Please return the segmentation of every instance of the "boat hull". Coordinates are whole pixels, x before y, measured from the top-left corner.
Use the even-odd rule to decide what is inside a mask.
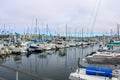
[[[86,58],[88,63],[92,63],[93,65],[93,63],[102,64],[120,64],[120,57],[96,57],[98,58],[92,57],[88,57]]]
[[[76,72],[70,74],[69,79],[72,80],[118,80],[120,79],[116,78],[113,77],[111,78],[107,77],[99,76],[95,75],[97,76],[93,75],[86,75],[85,70],[86,69],[80,69],[79,73],[77,68]]]

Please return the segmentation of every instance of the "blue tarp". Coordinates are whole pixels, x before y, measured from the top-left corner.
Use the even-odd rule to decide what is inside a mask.
[[[106,68],[99,68],[91,66],[87,66],[86,69],[86,74],[89,75],[97,75],[99,76],[110,77],[111,79],[112,75],[112,69]]]

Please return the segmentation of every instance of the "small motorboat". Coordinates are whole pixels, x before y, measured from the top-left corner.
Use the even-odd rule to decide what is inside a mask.
[[[40,44],[33,44],[31,45],[27,48],[28,53],[29,52],[32,52],[39,53],[43,52],[43,49]]]

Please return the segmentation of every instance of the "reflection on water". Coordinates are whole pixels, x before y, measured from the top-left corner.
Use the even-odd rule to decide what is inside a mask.
[[[47,53],[42,53],[38,55],[38,58],[46,58],[47,57]]]
[[[62,57],[66,56],[67,52],[66,48],[64,49],[59,49],[59,56]]]
[[[80,56],[80,59],[84,58],[86,54],[90,53],[90,52],[95,50],[98,49],[97,45],[93,47],[82,48],[80,47],[74,47],[63,49],[61,49],[57,51],[46,51],[42,53],[36,54],[32,54],[28,57],[25,56],[27,55],[11,56],[10,56],[8,60],[4,63],[1,63],[7,65],[14,68],[18,68],[20,70],[32,73],[41,76],[39,77],[44,77],[54,80],[68,80],[69,74],[74,71],[76,70],[77,65],[77,61]],[[11,71],[12,70],[5,69],[1,67],[0,68],[0,75],[1,75],[9,80],[15,80],[15,72]],[[19,74],[19,80],[40,80],[29,76],[21,74]],[[8,75],[5,74],[10,74]]]
[[[16,55],[12,58],[14,58],[14,62],[19,63],[17,64],[21,64],[22,56],[20,55]]]

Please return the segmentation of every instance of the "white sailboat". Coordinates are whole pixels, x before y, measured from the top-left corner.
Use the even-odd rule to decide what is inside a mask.
[[[85,68],[80,68],[81,65],[79,65],[80,57],[78,60],[78,67],[76,71],[71,73],[69,77],[70,80],[120,80],[119,78],[120,78],[119,76],[120,74],[119,70],[113,70],[109,68],[103,68],[91,66],[83,67]]]
[[[97,74],[105,74],[106,75],[104,72],[92,71],[89,72],[93,73],[97,73],[94,75],[90,74],[92,75],[88,74],[87,73],[88,70],[87,70],[83,68],[82,67],[79,71],[77,68],[76,72],[70,74],[69,79],[72,80],[120,80],[118,77],[113,77],[101,76]],[[118,75],[117,72],[116,75]]]

